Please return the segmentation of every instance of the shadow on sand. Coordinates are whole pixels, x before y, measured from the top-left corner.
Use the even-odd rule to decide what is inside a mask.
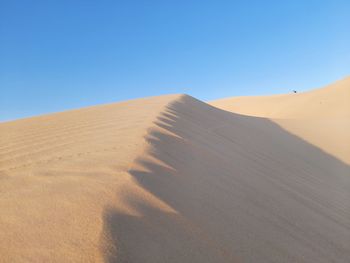
[[[175,210],[176,213],[163,212],[144,201],[130,197],[130,204],[143,216],[139,217],[122,214],[110,208],[106,209],[104,220],[104,230],[118,249],[106,252],[106,262],[283,262],[347,262],[350,257],[350,173],[349,166],[299,138],[287,132],[274,123],[266,119],[238,115],[214,108],[189,96],[183,96],[178,100],[173,102],[157,120],[156,127],[149,132],[147,139],[149,146],[148,155],[154,159],[143,156],[135,161],[147,170],[130,170],[130,173],[141,186]]]

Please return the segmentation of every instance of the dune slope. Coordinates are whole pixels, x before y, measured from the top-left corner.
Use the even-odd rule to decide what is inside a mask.
[[[210,103],[211,105],[244,115],[263,117],[274,119],[307,119],[350,118],[350,77],[336,82],[325,87],[313,90],[307,92],[267,96],[247,96],[230,98],[226,98],[214,101]]]
[[[132,192],[129,197],[143,217],[136,217],[109,210],[107,217],[107,227],[118,244],[118,238],[124,241],[121,247],[127,262],[178,262],[233,262],[346,262],[350,255],[350,233],[349,229],[350,217],[349,189],[350,179],[348,166],[295,136],[287,133],[277,125],[266,119],[245,117],[221,111],[185,95],[184,97],[170,104],[165,112],[158,118],[157,124],[147,137],[150,147],[136,162],[135,166],[130,172],[140,185],[169,205],[177,213],[161,213],[151,205],[141,200],[134,200]],[[149,260],[144,260],[149,254],[158,256]],[[118,227],[118,222],[124,222],[127,228]]]
[[[131,185],[135,185],[128,172],[132,162],[145,145],[144,137],[148,129],[167,103],[179,96],[166,96],[156,98],[144,99],[94,107],[20,120],[0,124],[0,211],[0,262],[104,262],[104,257],[101,251],[101,244],[103,240],[103,215],[104,207],[112,203],[125,211],[129,211],[123,200],[124,189]],[[136,188],[135,195],[145,192]]]
[[[292,133],[349,164],[350,164],[350,128],[350,77],[349,77],[322,88],[301,93],[269,96],[259,96],[227,98],[211,102],[210,104],[221,109],[244,115],[268,118],[287,131]]]
[[[0,209],[7,212],[0,214],[0,261],[7,262],[324,262],[347,262],[350,257],[350,170],[348,165],[287,131],[266,118],[248,117],[220,110],[186,95],[176,95],[152,98],[90,108],[1,124]]]

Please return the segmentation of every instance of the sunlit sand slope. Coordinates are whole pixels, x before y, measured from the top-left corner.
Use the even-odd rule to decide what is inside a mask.
[[[285,130],[268,119],[243,116],[221,110],[186,95],[175,95],[138,100],[62,113],[1,124],[0,227],[0,262],[227,262],[347,262],[350,257],[350,170],[348,165]]]
[[[322,119],[329,118],[350,118],[350,77],[336,82],[323,88],[312,90],[308,92],[287,94],[283,95],[261,96],[252,96],[229,98],[214,101],[209,104],[241,114],[252,116],[264,117],[276,119],[280,118],[287,119],[313,119],[318,118]]]
[[[103,232],[104,219],[103,215],[105,207],[112,203],[126,211],[130,211],[124,205],[123,197],[126,186],[133,183],[128,171],[132,162],[144,146],[144,137],[154,120],[166,105],[178,96],[166,96],[95,107],[9,122],[0,124],[0,262],[104,262],[104,257],[101,248],[104,239]],[[144,192],[135,188],[135,196]]]
[[[325,87],[307,92],[302,93],[268,96],[226,98],[209,103],[219,108],[244,115],[268,118],[272,120],[288,131],[311,143],[347,163],[350,165],[350,78],[347,78]]]

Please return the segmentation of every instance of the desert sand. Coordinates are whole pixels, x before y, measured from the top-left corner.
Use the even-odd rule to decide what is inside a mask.
[[[187,95],[172,95],[148,98],[86,108],[8,122],[0,123],[0,262],[189,262],[316,262],[320,263],[339,262],[348,263],[350,258],[350,197],[349,138],[349,100],[350,80],[346,79],[328,87],[304,93],[257,98],[237,98],[215,101],[210,105]]]
[[[267,118],[280,126],[280,127],[331,154],[350,165],[350,77],[349,77],[328,86],[310,91],[301,93],[269,96],[243,97],[227,98],[211,102],[210,104],[225,110],[244,115]]]

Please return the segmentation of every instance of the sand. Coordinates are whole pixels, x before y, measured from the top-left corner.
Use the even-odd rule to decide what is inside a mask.
[[[346,138],[347,133],[328,126],[343,125],[348,116],[346,105],[336,102],[326,115],[314,106],[312,115],[308,110],[309,104],[298,104],[299,111],[291,117],[283,117],[280,124],[262,108],[262,116],[248,116],[226,111],[232,100],[212,103],[223,110],[186,95],[169,95],[98,106],[9,122],[0,123],[0,236],[0,262],[258,262],[350,262],[350,170],[347,161],[347,149],[337,152],[332,136]],[[343,99],[342,89],[331,87],[324,89],[332,93],[334,101]],[[317,90],[307,93],[314,96],[308,103],[324,93]],[[317,125],[324,127],[327,122],[328,128],[318,135]],[[328,143],[319,144],[328,135]]]
[[[267,118],[277,124],[288,132],[292,133],[350,165],[350,76],[325,87],[302,93],[268,96],[256,96],[228,98],[210,102],[210,104],[225,110],[244,115]]]

